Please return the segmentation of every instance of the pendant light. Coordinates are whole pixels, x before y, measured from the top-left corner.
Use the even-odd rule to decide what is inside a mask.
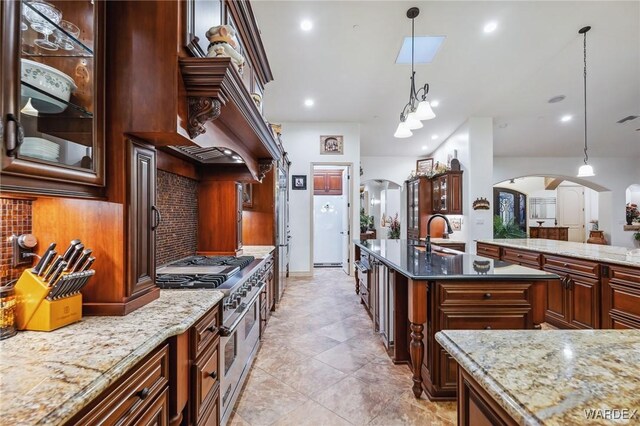
[[[419,8],[413,7],[408,10],[406,15],[412,21],[411,52],[411,63],[412,69],[409,101],[403,109],[400,115],[400,122],[394,134],[395,138],[406,138],[413,135],[412,131],[423,127],[422,120],[429,120],[435,118],[435,114],[426,98],[429,91],[429,87],[428,83],[416,91],[415,86],[414,54],[415,32],[415,19],[419,14]]]
[[[578,33],[583,35],[584,39],[583,45],[584,63],[584,73],[583,71],[584,89],[584,165],[580,166],[577,177],[590,177],[595,176],[592,166],[588,164],[587,127],[587,61],[586,57],[587,53],[587,48],[586,37],[587,33],[591,28],[590,26],[586,26],[581,28]]]

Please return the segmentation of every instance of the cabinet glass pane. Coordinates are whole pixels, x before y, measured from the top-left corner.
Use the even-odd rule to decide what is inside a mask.
[[[94,170],[94,115],[95,75],[93,51],[94,42],[95,8],[91,1],[46,1],[28,0],[21,3],[21,103],[20,120],[24,127],[25,135],[24,141],[18,152],[18,157],[32,161],[50,163],[72,168]]]

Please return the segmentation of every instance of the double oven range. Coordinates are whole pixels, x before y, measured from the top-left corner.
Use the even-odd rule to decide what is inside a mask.
[[[224,293],[222,304],[223,320],[221,329],[219,377],[220,377],[220,400],[221,424],[226,424],[245,380],[258,347],[260,336],[260,294],[266,290],[268,273],[273,263],[272,256],[262,259],[255,259],[251,256],[192,256],[162,267],[157,270],[157,286],[167,289],[215,289]]]

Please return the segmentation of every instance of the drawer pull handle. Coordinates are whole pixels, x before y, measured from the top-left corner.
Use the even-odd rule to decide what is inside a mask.
[[[522,258],[522,255],[520,254],[517,255],[518,258]]]
[[[485,293],[484,296],[485,299],[490,299],[492,296],[492,294],[490,293]]]
[[[218,376],[216,371],[209,373],[208,376],[215,380]]]
[[[566,268],[570,266],[568,263],[564,263],[563,266],[564,267]]]
[[[485,330],[490,330],[493,328],[491,326],[487,325],[485,328]]]
[[[145,387],[137,393],[137,395],[141,400],[145,400],[149,395],[150,393],[150,389],[147,387]]]
[[[214,325],[212,325],[205,330],[208,331],[212,333],[216,333],[218,331],[218,327]]]

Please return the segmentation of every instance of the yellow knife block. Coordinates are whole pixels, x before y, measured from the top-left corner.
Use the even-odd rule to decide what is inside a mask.
[[[51,331],[78,321],[82,318],[82,297],[80,293],[59,300],[45,300],[51,288],[28,269],[23,272],[15,287],[17,304],[16,319],[16,328],[20,330]]]

